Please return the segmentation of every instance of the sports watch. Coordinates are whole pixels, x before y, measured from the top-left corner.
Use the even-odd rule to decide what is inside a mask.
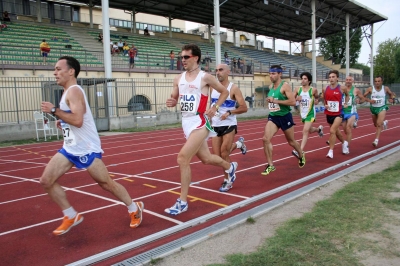
[[[57,107],[53,107],[51,110],[51,112],[54,116],[57,108]]]

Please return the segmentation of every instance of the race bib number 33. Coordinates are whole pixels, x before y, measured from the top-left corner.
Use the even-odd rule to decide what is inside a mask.
[[[328,111],[333,112],[339,112],[339,102],[337,101],[327,101],[328,107]]]
[[[181,112],[189,113],[193,113],[195,114],[197,112],[199,103],[199,98],[197,95],[193,94],[182,94],[184,95],[180,95],[180,100]]]

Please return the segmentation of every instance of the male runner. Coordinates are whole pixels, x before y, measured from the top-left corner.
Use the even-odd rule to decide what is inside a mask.
[[[236,115],[247,112],[247,106],[240,90],[238,86],[229,81],[228,77],[230,72],[229,67],[225,64],[219,64],[216,69],[216,74],[219,81],[229,92],[229,96],[220,107],[218,111],[219,115],[212,118],[212,125],[214,130],[218,135],[212,138],[212,145],[214,154],[218,155],[227,162],[231,161],[229,156],[232,151],[237,148],[241,149],[243,155],[247,150],[244,142],[244,138],[240,137],[236,143],[233,142],[235,135],[237,132],[237,124]],[[231,189],[234,181],[228,178],[228,174],[224,171],[225,178],[219,190],[220,192],[225,192]],[[211,101],[212,105],[216,103],[220,97],[220,93],[216,90],[212,90],[211,97]],[[238,103],[238,108],[236,108],[236,103]]]
[[[73,226],[77,225],[83,221],[83,216],[72,207],[67,199],[66,193],[57,180],[75,165],[78,169],[86,169],[93,179],[105,190],[110,192],[127,206],[131,219],[130,227],[137,227],[141,223],[143,210],[144,206],[143,202],[133,202],[127,191],[123,186],[111,179],[107,169],[101,159],[103,151],[101,148],[100,141],[92,115],[90,108],[83,90],[77,83],[77,77],[80,71],[80,64],[74,57],[64,56],[59,58],[56,64],[54,73],[57,84],[63,87],[64,91],[60,103],[60,108],[56,108],[51,102],[42,102],[41,106],[41,110],[47,113],[51,113],[59,118],[57,122],[58,126],[62,128],[64,136],[64,146],[55,154],[47,165],[40,179],[41,184],[54,202],[58,204],[62,210],[64,215],[63,222],[53,233],[59,235],[67,233]]]
[[[303,136],[301,144],[301,150],[303,150],[307,142],[309,134],[318,132],[319,137],[323,137],[323,127],[321,124],[318,128],[312,127],[312,123],[315,121],[316,117],[315,104],[317,104],[319,96],[317,88],[310,87],[312,80],[312,75],[308,72],[304,72],[300,74],[301,82],[301,86],[295,90],[296,100],[299,104],[299,109],[302,120],[302,123],[304,123],[303,132]],[[293,149],[292,153],[294,156],[299,157],[297,151]]]
[[[327,86],[326,89],[322,89],[322,96],[324,100],[325,108],[324,114],[326,114],[327,122],[330,126],[330,137],[328,142],[330,148],[326,157],[333,159],[333,151],[337,137],[342,143],[342,153],[347,154],[348,152],[348,145],[347,141],[345,141],[339,128],[342,122],[343,117],[342,96],[342,92],[339,84],[338,83],[339,72],[336,70],[331,70],[329,73],[329,79],[330,85]]]
[[[229,95],[227,89],[212,76],[200,70],[199,65],[201,57],[201,50],[196,44],[189,44],[182,47],[182,63],[186,70],[175,78],[171,98],[167,99],[166,103],[167,107],[175,107],[179,98],[182,115],[182,127],[187,140],[180,151],[177,160],[180,168],[181,178],[181,193],[175,204],[170,208],[165,209],[165,212],[174,215],[187,211],[188,207],[187,199],[191,178],[190,161],[195,154],[205,164],[209,164],[222,167],[228,174],[228,178],[233,182],[235,179],[235,173],[237,166],[237,162],[229,163],[218,156],[210,153],[207,143],[207,139],[216,135],[210,124],[209,119],[213,117]],[[219,98],[213,106],[206,111],[206,109],[210,87],[211,87],[221,94]]]
[[[267,175],[276,169],[273,163],[272,157],[273,147],[271,141],[272,138],[277,132],[281,128],[289,145],[293,147],[301,157],[299,155],[299,160],[298,164],[300,168],[304,167],[306,161],[304,153],[299,144],[294,138],[294,124],[290,108],[290,106],[294,106],[296,102],[294,95],[291,90],[290,86],[282,80],[282,69],[280,65],[272,65],[269,71],[271,84],[267,99],[270,112],[268,117],[268,121],[265,127],[263,138],[264,150],[268,163],[265,169],[261,174],[263,175]]]
[[[388,122],[389,121],[385,120],[386,112],[389,108],[386,103],[386,95],[390,95],[389,103],[393,103],[393,93],[388,87],[383,85],[383,79],[380,75],[374,78],[374,82],[375,86],[369,87],[364,94],[364,98],[371,94],[371,99],[365,98],[370,104],[370,109],[372,116],[372,120],[376,129],[376,134],[375,139],[372,144],[375,147],[377,147],[382,129],[387,129]]]
[[[351,76],[346,76],[345,86],[342,87],[343,97],[343,115],[342,126],[346,134],[347,145],[346,154],[350,153],[349,152],[349,148],[352,137],[352,128],[357,126],[357,122],[359,118],[357,111],[357,101],[360,101],[355,97],[358,97],[363,102],[365,101],[364,97],[359,89],[353,86],[354,78]]]

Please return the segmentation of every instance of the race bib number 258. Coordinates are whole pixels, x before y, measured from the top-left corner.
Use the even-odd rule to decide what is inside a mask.
[[[191,113],[195,113],[197,112],[199,103],[198,96],[194,94],[182,94],[184,95],[180,95],[180,100],[181,112]]]

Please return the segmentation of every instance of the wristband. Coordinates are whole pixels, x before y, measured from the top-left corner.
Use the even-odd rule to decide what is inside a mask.
[[[229,110],[226,112],[230,114],[228,115],[232,115],[231,111]]]
[[[219,111],[219,108],[220,106],[216,104],[214,105],[217,111],[218,109]]]

